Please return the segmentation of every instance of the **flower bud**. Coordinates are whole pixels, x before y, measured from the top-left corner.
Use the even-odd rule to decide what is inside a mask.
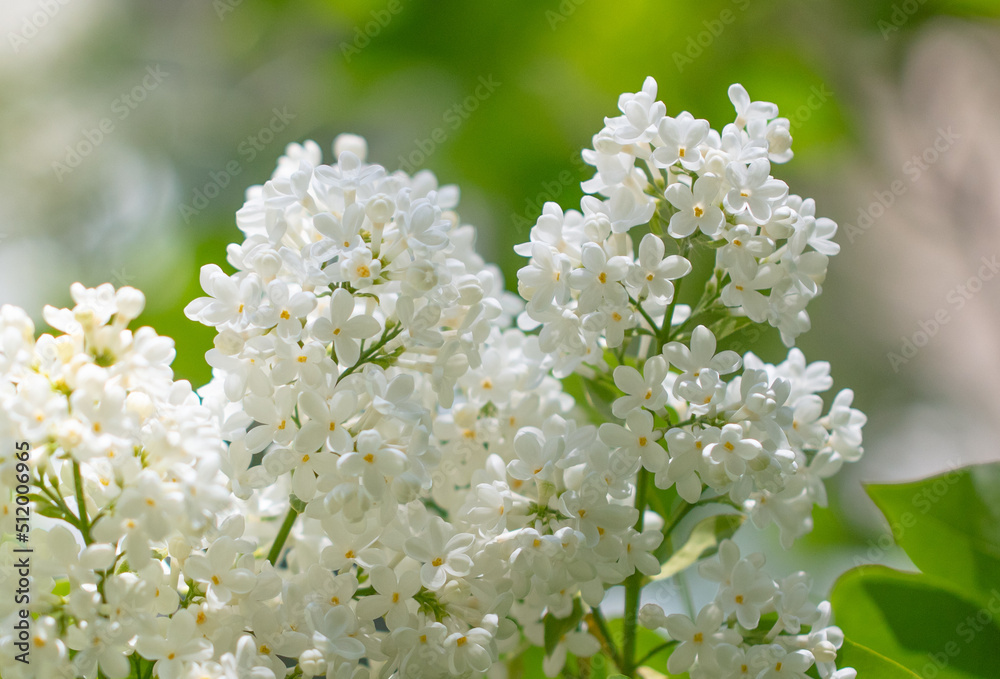
[[[641,626],[651,630],[655,630],[663,626],[666,621],[666,616],[663,610],[659,605],[651,603],[647,603],[640,608],[638,615],[638,621]]]
[[[191,553],[191,546],[183,536],[175,536],[169,540],[168,545],[169,554],[173,557],[182,562],[186,560]]]
[[[395,203],[389,196],[380,193],[374,196],[370,199],[365,207],[366,214],[373,224],[385,224],[391,220],[395,211]]]
[[[133,413],[139,416],[140,420],[145,420],[154,414],[156,410],[151,398],[146,394],[142,392],[134,392],[129,393],[126,398],[125,403],[126,411]]]
[[[126,323],[138,317],[142,312],[146,302],[144,294],[140,291],[131,287],[127,286],[118,290],[116,294],[116,302],[118,317]]]
[[[245,343],[240,334],[231,329],[224,329],[215,337],[213,342],[215,347],[222,353],[230,356],[237,355],[243,348]]]
[[[355,155],[363,162],[366,160],[368,149],[366,140],[360,136],[348,133],[344,133],[337,136],[334,141],[333,148],[333,152],[335,157],[339,158],[342,153],[349,152]]]
[[[810,649],[815,658],[817,663],[830,663],[835,661],[837,656],[837,650],[833,643],[826,641],[821,641],[815,645],[812,649]]]

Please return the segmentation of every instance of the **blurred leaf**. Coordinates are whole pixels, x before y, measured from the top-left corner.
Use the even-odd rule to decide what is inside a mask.
[[[712,323],[707,327],[715,333],[716,338],[720,340],[754,324],[749,318],[740,316],[726,316]]]
[[[636,626],[636,643],[635,656],[636,660],[642,659],[654,650],[661,647],[667,640],[651,630]],[[592,662],[592,668],[591,679],[612,679],[621,675],[610,660],[602,663],[596,655]],[[644,665],[660,672],[666,672],[666,662],[674,647],[671,646],[658,651],[643,663]],[[608,621],[609,632],[616,647],[621,649],[624,638],[623,622],[621,618]],[[688,679],[688,672],[670,677]]]
[[[972,478],[977,468],[966,468],[911,483],[868,486],[867,491],[889,521],[893,535],[912,561],[925,573],[941,577],[982,600],[992,595],[1000,584],[1000,522],[997,515],[999,508],[986,503]],[[1000,465],[989,465],[988,470],[996,470]]]
[[[661,489],[655,486],[653,478],[649,478],[649,486],[647,490],[647,506],[666,520],[668,520],[675,511],[675,506],[678,502],[679,496],[674,485],[666,489]]]
[[[992,601],[992,608],[982,608],[969,600],[946,581],[925,574],[905,573],[881,566],[864,566],[847,572],[835,584],[831,597],[837,623],[847,638],[897,662],[913,672],[925,677],[934,676],[944,679],[996,679],[997,650],[1000,646],[1000,630],[995,619],[1000,612],[1000,594]],[[878,673],[869,676],[884,676]]]
[[[718,545],[722,540],[732,537],[745,520],[745,516],[741,514],[720,514],[705,518],[696,525],[686,543],[669,558],[662,566],[661,572],[650,579],[655,581],[669,578],[687,568],[701,559],[710,557],[718,551]]]
[[[564,392],[574,397],[577,404],[582,407],[587,414],[590,422],[597,426],[605,422],[617,421],[611,411],[611,402],[619,396],[612,385],[602,381],[590,380],[574,373],[562,380]]]
[[[572,613],[565,618],[556,618],[550,613],[546,614],[544,618],[544,646],[546,655],[550,655],[565,634],[577,628],[583,615],[582,606],[579,599],[574,599]]]
[[[877,677],[881,679],[919,679],[917,675],[894,661],[869,648],[845,638],[842,646],[837,655],[837,663],[839,667],[853,667],[860,676]]]
[[[507,662],[509,676],[513,678],[516,677],[522,679],[546,679],[543,669],[544,657],[543,649],[535,646],[531,646],[522,653]]]

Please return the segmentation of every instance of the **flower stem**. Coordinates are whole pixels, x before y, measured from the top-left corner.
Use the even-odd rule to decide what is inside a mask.
[[[669,640],[653,648],[642,658],[637,662],[637,666],[642,666],[647,661],[660,652],[678,643],[676,640]]]
[[[643,574],[638,569],[626,580],[625,603],[623,658],[623,673],[629,677],[633,677],[637,664],[635,660],[636,632],[638,612]],[[638,474],[635,506],[639,513],[635,528],[637,532],[641,533],[643,529],[649,471],[641,467]]]
[[[623,660],[616,647],[612,636],[603,615],[599,608],[592,608],[590,616],[594,623],[601,638],[599,640],[602,644],[604,652],[609,655],[618,669],[622,669],[623,664]]]
[[[286,515],[281,527],[269,552],[267,559],[271,564],[276,566],[283,547],[290,533],[294,523],[299,513],[294,507],[290,507]]]
[[[83,489],[82,477],[78,460],[73,459],[73,466],[74,485],[78,510],[79,525],[85,544],[89,546],[93,541],[90,532],[90,523],[87,515],[86,506],[86,502]]]

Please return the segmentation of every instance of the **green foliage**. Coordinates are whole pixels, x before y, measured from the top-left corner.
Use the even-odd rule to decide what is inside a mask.
[[[991,505],[980,495],[976,483],[976,469],[966,469],[907,484],[870,486],[867,491],[889,521],[895,540],[923,573],[941,577],[981,599],[990,597],[1000,583],[1000,506]]]
[[[550,655],[565,634],[577,628],[583,615],[582,607],[579,599],[574,599],[573,608],[569,616],[562,618],[557,618],[550,613],[546,614],[544,618],[544,647],[546,655]]]
[[[1000,539],[996,518],[997,507],[988,499],[995,497],[997,464],[989,468],[969,468],[908,484],[872,486],[869,493],[888,518],[892,534],[923,573],[906,573],[882,566],[863,566],[849,571],[836,583],[831,598],[840,628],[852,643],[846,645],[841,659],[862,672],[862,667],[875,667],[873,676],[918,676],[946,679],[995,679],[1000,637]],[[897,668],[877,666],[886,658],[899,664],[911,674]]]
[[[654,632],[641,627],[636,627],[636,659],[645,659],[639,666],[645,666],[666,675],[666,664],[673,647],[667,645],[666,640]],[[591,661],[592,672],[591,679],[610,679],[621,676],[612,662],[603,658],[594,657]],[[608,626],[613,642],[620,647],[624,637],[624,623],[622,619],[608,620]],[[680,677],[687,678],[689,674],[685,673],[681,675],[669,675],[673,677]]]
[[[655,580],[666,579],[679,573],[703,558],[707,558],[715,554],[721,541],[733,536],[745,520],[745,516],[741,514],[721,514],[708,517],[699,522],[692,531],[690,536],[681,548],[675,551],[662,566],[661,572],[651,579]]]
[[[901,572],[882,566],[864,566],[848,572],[837,583],[831,597],[838,623],[847,637],[923,676],[934,674],[942,679],[996,679],[996,652],[1000,645],[1000,629],[995,622],[1000,610],[1000,597],[995,603],[995,612],[980,606],[944,581],[927,575]]]
[[[881,679],[916,679],[917,675],[894,661],[858,643],[845,639],[843,645],[838,654],[839,666],[851,666],[858,671],[859,676],[877,677]]]

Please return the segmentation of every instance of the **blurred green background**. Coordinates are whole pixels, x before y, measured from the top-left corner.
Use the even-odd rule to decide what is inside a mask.
[[[911,478],[970,462],[997,459],[1000,283],[985,282],[960,310],[947,299],[953,288],[977,272],[980,258],[997,252],[1000,100],[1000,4],[994,0],[782,0],[637,1],[577,0],[488,3],[449,0],[283,1],[273,0],[6,0],[0,12],[5,39],[0,47],[0,302],[21,304],[39,319],[42,304],[67,305],[70,282],[129,284],[143,289],[150,300],[142,321],[177,340],[176,373],[198,385],[210,377],[202,358],[214,333],[183,318],[182,307],[199,294],[198,269],[208,261],[223,264],[226,244],[241,238],[233,220],[247,186],[265,181],[287,142],[313,138],[328,152],[334,136],[348,130],[368,137],[371,160],[390,167],[427,168],[462,189],[461,215],[479,228],[479,251],[502,268],[511,289],[520,263],[512,251],[548,200],[577,205],[587,173],[578,156],[624,92],[639,89],[646,74],[655,76],[669,114],[688,110],[720,127],[733,117],[725,91],[731,82],[743,83],[754,98],[774,101],[792,122],[796,158],[773,172],[841,225],[842,254],[832,260],[824,294],[811,308],[814,329],[799,341],[808,358],[832,361],[836,385],[855,389],[856,405],[870,414],[866,460],[843,475],[832,512],[817,512],[817,531],[801,548],[820,554],[847,543],[862,551],[878,529],[863,518],[869,504],[857,481]],[[915,356],[895,365],[887,358],[942,307],[954,313]],[[844,231],[896,180],[906,188],[852,239]],[[953,124],[959,140],[917,172],[911,163]],[[781,359],[784,350],[772,336],[755,350],[769,360]]]

